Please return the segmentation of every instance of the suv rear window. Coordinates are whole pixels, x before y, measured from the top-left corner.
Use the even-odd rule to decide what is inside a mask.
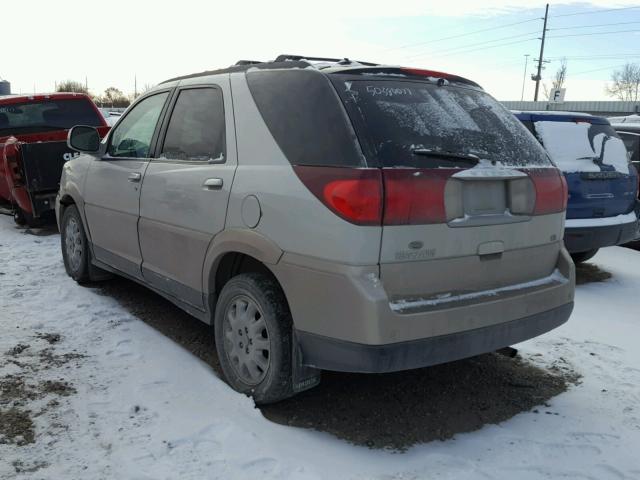
[[[620,173],[629,174],[628,157],[627,151],[623,142],[610,124],[597,121],[591,121],[587,119],[554,119],[534,120],[536,134],[553,160],[563,172],[596,172],[613,168]]]
[[[250,91],[261,115],[274,139],[287,158],[293,165],[328,166],[364,166],[364,159],[359,149],[356,138],[333,87],[326,76],[315,71],[291,70],[275,71],[249,71],[246,76]]]
[[[477,89],[450,85],[440,86],[430,82],[395,80],[358,80],[342,75],[334,82],[353,122],[369,163],[386,167],[436,168],[443,167],[468,167],[472,158],[501,162],[505,165],[519,167],[552,165],[546,153],[535,139],[513,115],[485,92]],[[457,160],[456,155],[463,157]]]
[[[0,131],[31,131],[65,129],[78,125],[86,125],[98,127],[105,125],[91,103],[82,97],[76,99],[55,99],[39,102],[30,102],[6,105],[0,105],[0,116],[3,120],[0,124]]]

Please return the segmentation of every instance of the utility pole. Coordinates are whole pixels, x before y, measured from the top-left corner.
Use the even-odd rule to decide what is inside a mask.
[[[537,72],[536,76],[532,78],[535,80],[536,84],[535,88],[534,101],[538,101],[538,96],[541,77],[541,71],[542,67],[544,50],[545,40],[547,28],[547,22],[548,16],[549,4],[546,4],[545,12],[543,29],[541,41],[540,53],[538,61]]]
[[[137,93],[137,75],[134,75],[134,99],[137,98],[138,94]]]
[[[524,97],[525,84],[527,71],[527,66],[529,54],[525,54],[525,61],[524,72],[522,88],[521,101],[523,101]]]

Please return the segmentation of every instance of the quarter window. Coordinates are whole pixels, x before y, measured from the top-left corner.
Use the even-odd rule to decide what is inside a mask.
[[[225,128],[223,98],[221,91],[215,87],[181,90],[172,113],[167,130],[160,158],[193,161],[224,161],[225,143]]]
[[[109,155],[113,157],[140,158],[148,158],[152,139],[159,118],[163,107],[168,96],[168,92],[164,92],[149,97],[136,104],[132,109],[115,128],[111,137],[111,141],[108,150]]]

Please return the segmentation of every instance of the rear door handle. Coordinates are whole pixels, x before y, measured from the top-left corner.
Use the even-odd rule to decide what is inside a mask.
[[[208,178],[210,179],[206,179],[203,183],[203,187],[205,187],[205,189],[213,190],[222,188],[223,184],[223,179],[221,178]]]
[[[128,179],[129,182],[135,183],[140,182],[140,181],[142,177],[141,173],[137,172],[136,172],[129,174]]]

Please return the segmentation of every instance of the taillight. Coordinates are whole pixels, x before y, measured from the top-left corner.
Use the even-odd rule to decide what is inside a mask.
[[[558,213],[566,210],[568,197],[568,189],[566,181],[561,172],[556,169],[550,168],[535,169],[526,170],[533,181],[536,193],[536,198],[534,210],[534,215],[540,215],[554,213]]]
[[[380,170],[376,168],[355,168],[294,166],[294,170],[300,179],[311,192],[326,206],[343,219],[358,225],[380,225],[382,216],[382,183]]]
[[[460,170],[456,169],[409,169],[396,168],[392,169],[383,169],[385,195],[383,224],[390,225],[425,224],[446,223],[447,219],[445,204],[445,187],[449,177]]]

